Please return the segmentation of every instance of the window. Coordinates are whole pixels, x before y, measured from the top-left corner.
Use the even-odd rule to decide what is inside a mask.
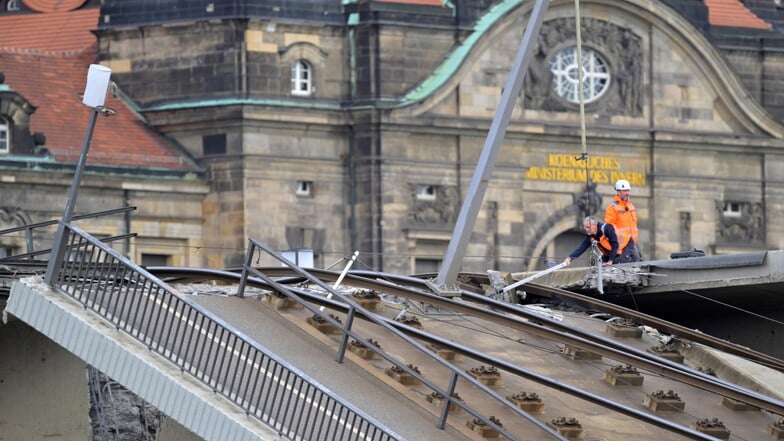
[[[432,185],[418,185],[416,193],[416,198],[419,200],[425,200],[432,201],[436,199],[436,187]]]
[[[10,143],[9,126],[6,119],[4,117],[0,117],[0,154],[9,153],[10,149]]]
[[[15,252],[13,247],[0,245],[0,259],[10,257],[16,255],[17,253]]]
[[[6,5],[6,10],[11,12],[15,11],[19,11],[19,4],[18,0],[9,0]]]
[[[296,191],[295,192],[297,196],[308,197],[312,196],[312,181],[297,181]]]
[[[312,94],[311,68],[309,64],[302,60],[297,60],[292,64],[291,75],[291,93],[294,95],[299,95],[306,96]]]
[[[309,249],[298,249],[294,250],[282,251],[282,256],[297,266],[305,268],[314,268],[314,254],[313,250]],[[281,266],[289,266],[285,263],[281,262]]]
[[[559,96],[572,103],[579,103],[577,52],[575,46],[562,49],[550,59],[550,69],[553,74],[554,90]],[[606,91],[610,83],[610,77],[607,64],[596,52],[590,49],[582,49],[583,73],[583,102],[588,103],[596,100]]]
[[[741,217],[741,204],[737,202],[725,202],[724,210],[723,213],[725,217]]]
[[[203,155],[209,155],[226,154],[226,134],[218,134],[216,135],[207,135],[203,136],[202,140],[203,148]]]
[[[141,265],[145,267],[152,266],[170,266],[171,256],[163,254],[158,254],[142,253],[141,258]]]
[[[435,273],[439,272],[442,263],[442,259],[426,258],[415,258],[415,273],[418,274]]]

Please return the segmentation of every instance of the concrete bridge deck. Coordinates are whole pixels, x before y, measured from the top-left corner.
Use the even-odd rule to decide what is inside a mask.
[[[383,381],[358,364],[363,362],[349,353],[343,363],[337,364],[335,348],[325,344],[329,338],[312,328],[299,326],[274,311],[271,307],[252,297],[240,298],[235,296],[193,295],[190,298],[217,316],[231,324],[245,335],[258,342],[318,382],[369,414],[407,440],[457,441],[471,439],[448,425],[444,431],[437,428],[437,416],[432,412],[427,412],[421,404],[413,403],[392,381]]]
[[[7,314],[18,317],[68,350],[130,389],[197,435],[195,439],[274,440],[282,439],[273,429],[243,414],[229,402],[149,350],[134,339],[119,331],[72,300],[34,279],[25,279],[14,283],[7,307]],[[265,308],[256,299],[221,296],[189,296],[272,352],[284,359],[328,390],[339,391],[338,395],[370,414],[403,439],[424,439],[442,441],[470,439],[448,426],[443,430],[437,429],[437,417],[420,406],[412,406],[410,400],[348,359],[342,364],[334,363],[335,354],[327,353],[330,349],[280,316]],[[8,436],[19,436],[23,439],[20,433],[5,431]]]
[[[685,290],[708,292],[719,299],[742,298],[753,292],[756,301],[780,303],[784,292],[784,250],[770,251],[637,262],[632,264],[619,264],[603,268],[603,284],[606,292],[613,292],[641,294],[670,293]],[[595,268],[579,267],[568,267],[536,279],[530,283],[599,294],[595,282],[598,275]],[[536,271],[511,274],[512,280],[521,280],[536,274]]]
[[[399,434],[402,439],[480,439],[463,424],[465,417],[451,418],[445,432],[436,427],[438,408],[427,405],[422,389],[401,387],[383,376],[383,367],[377,362],[369,363],[349,357],[342,365],[334,362],[336,339],[312,330],[303,324],[307,311],[278,311],[254,297],[238,298],[232,295],[201,295],[195,288],[190,299],[291,363],[312,378],[364,410]],[[763,412],[739,412],[730,410],[713,394],[647,372],[644,387],[634,389],[609,387],[599,374],[613,364],[612,360],[570,360],[561,353],[566,349],[534,335],[497,327],[474,317],[436,312],[412,311],[421,318],[426,329],[531,370],[539,375],[555,378],[566,386],[576,386],[604,399],[638,408],[646,395],[656,390],[676,390],[688,404],[689,412],[667,417],[685,425],[700,417],[721,419],[738,436],[757,440],[774,417]],[[195,432],[209,422],[203,417],[228,404],[199,384],[188,400],[173,400],[160,394],[165,377],[177,378],[183,375],[165,365],[158,368],[150,365],[161,361],[136,342],[123,358],[108,357],[97,341],[117,332],[104,324],[93,338],[62,331],[74,326],[52,326],[59,320],[86,322],[97,320],[89,312],[43,286],[23,282],[15,289],[32,290],[23,295],[41,298],[31,312],[17,304],[9,307],[10,314],[32,314],[24,321],[37,321],[36,328],[69,350],[95,365]],[[498,387],[501,394],[511,394],[524,390],[536,390],[547,404],[547,413],[537,417],[546,420],[560,416],[577,417],[589,436],[646,440],[671,439],[665,432],[592,403],[578,400],[518,378],[508,378]],[[685,364],[694,367],[709,365],[727,380],[781,399],[776,391],[784,390],[784,382],[780,373],[684,342]],[[423,372],[438,372],[431,357],[414,353],[404,345],[398,346],[379,335],[370,334],[384,343],[387,352],[423,368]],[[605,333],[605,322],[582,313],[550,311],[550,316],[598,334]],[[249,428],[247,419],[229,407],[221,411],[237,421],[237,426],[249,431],[248,438],[236,436],[230,439],[280,439],[266,427]],[[631,347],[643,350],[661,342],[656,334],[643,333],[640,339],[621,338]],[[771,263],[770,272],[780,267],[779,254],[773,259],[763,258],[761,262],[737,264],[733,268],[756,268]],[[45,309],[60,303],[71,304],[66,317],[58,317]],[[494,406],[484,406],[483,410],[509,422],[514,417]],[[390,304],[384,314],[395,316],[401,305]],[[526,423],[516,422],[514,429],[532,434]],[[472,388],[463,386],[458,390],[463,397],[471,398]],[[779,284],[775,278],[761,276],[750,279]],[[467,369],[475,364],[472,359],[456,362]],[[666,263],[656,267],[679,274]],[[185,404],[191,410],[204,406],[204,411],[181,411]],[[157,368],[163,373],[159,383],[154,373]],[[228,294],[235,288],[222,289]],[[201,433],[204,439],[215,439]],[[571,267],[570,272],[582,271]]]
[[[593,296],[696,329],[702,330],[712,335],[744,345],[780,358],[784,356],[784,250],[637,262],[633,264],[621,264],[603,268],[602,277],[604,294],[598,293],[598,274],[594,268],[565,268],[536,279],[530,283],[565,289]],[[537,273],[513,273],[511,280],[521,280]]]

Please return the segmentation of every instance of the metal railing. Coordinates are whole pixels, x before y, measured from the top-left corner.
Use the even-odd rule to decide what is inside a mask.
[[[35,250],[34,243],[34,230],[58,224],[59,220],[50,220],[31,224],[18,226],[2,230],[0,230],[0,236],[8,235],[15,232],[24,231],[25,237],[25,253],[5,257],[7,259],[29,259],[36,256],[50,253],[52,249]],[[129,212],[135,210],[136,206],[129,206],[120,208],[108,210],[75,216],[71,219],[74,221],[93,218],[110,215]],[[121,239],[130,237],[133,235],[122,235],[105,239],[104,241]]]
[[[443,398],[443,405],[438,425],[438,429],[444,429],[450,408],[459,407],[509,440],[517,439],[501,425],[469,406],[455,395],[455,390],[459,379],[469,382],[491,399],[496,401],[513,413],[523,417],[555,439],[566,441],[567,439],[557,431],[531,415],[458,367],[440,357],[425,346],[367,310],[345,295],[334,289],[255,239],[250,239],[248,248],[243,265],[237,296],[243,297],[248,277],[252,274],[279,292],[298,303],[318,317],[341,331],[341,339],[336,359],[338,363],[342,364],[350,337],[358,341],[367,341],[351,329],[356,311],[361,311],[363,317],[398,337],[411,347],[431,357],[450,371],[450,376],[447,388],[443,389],[432,382],[415,369],[371,344],[365,346],[400,370],[415,378],[423,385]],[[312,283],[323,289],[331,296],[339,299],[347,304],[345,323],[340,322],[321,309],[312,305],[286,286],[267,276],[252,266],[256,250],[269,254]]]
[[[17,262],[26,260],[35,257],[49,254],[52,252],[52,248],[49,248],[21,254],[17,254],[9,256],[2,258],[0,258],[0,262],[13,261]],[[137,233],[130,233],[121,235],[102,238],[100,239],[96,239],[103,243],[110,243],[115,241],[133,238],[137,237]]]
[[[52,285],[142,343],[241,408],[247,413],[273,428],[283,437],[294,440],[345,440],[392,441],[400,438],[395,434],[264,348],[198,305],[179,295],[159,279],[75,226],[64,223],[67,248],[61,265],[55,269]]]

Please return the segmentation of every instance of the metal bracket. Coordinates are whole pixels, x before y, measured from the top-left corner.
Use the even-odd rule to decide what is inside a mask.
[[[598,250],[598,241],[593,241],[592,246],[592,252],[595,257],[597,268],[597,289],[600,294],[604,294],[603,283],[603,268],[602,253]]]
[[[461,296],[461,289],[457,286],[447,286],[444,284],[438,285],[437,279],[428,279],[430,280],[425,280],[425,284],[435,293],[443,297],[457,297]]]

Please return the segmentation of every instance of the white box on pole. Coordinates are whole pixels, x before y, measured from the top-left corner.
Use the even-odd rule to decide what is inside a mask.
[[[103,65],[91,64],[88,71],[87,82],[83,97],[83,104],[93,108],[103,106],[104,104],[109,85],[111,73],[111,69]]]

